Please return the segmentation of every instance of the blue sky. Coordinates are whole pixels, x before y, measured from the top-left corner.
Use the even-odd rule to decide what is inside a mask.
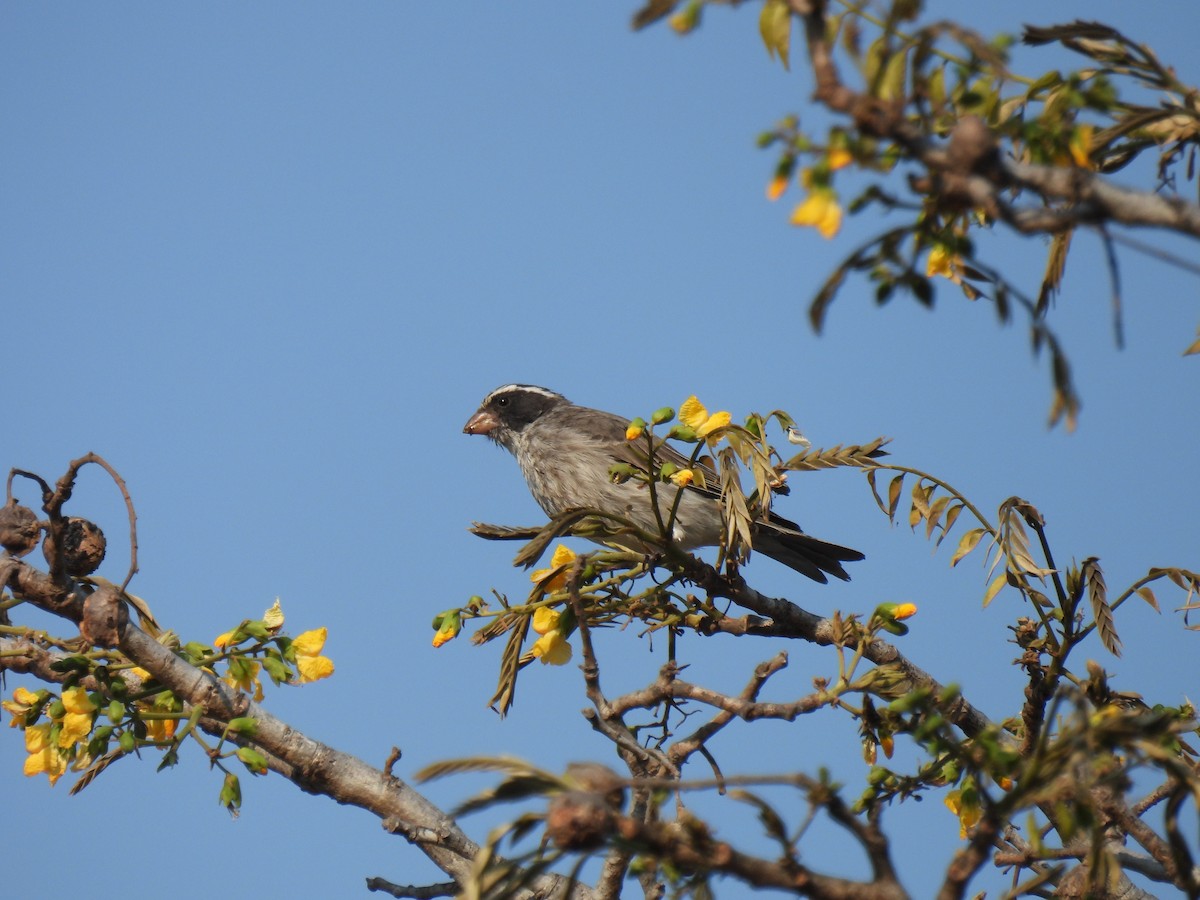
[[[0,461],[56,478],[74,456],[100,452],[125,476],[138,509],[141,571],[132,586],[184,640],[208,640],[281,598],[291,631],[328,625],[333,680],[269,693],[268,706],[298,728],[378,765],[399,745],[402,777],[433,760],[479,752],[510,752],[549,767],[610,755],[577,712],[586,703],[576,668],[527,670],[513,714],[502,722],[488,708],[500,647],[430,646],[432,614],[493,589],[521,596],[528,577],[508,565],[514,548],[468,535],[471,520],[533,525],[542,519],[508,456],[460,429],[486,391],[511,380],[546,384],[580,402],[635,416],[696,393],[713,409],[790,411],[818,447],[891,435],[895,460],[945,477],[989,510],[1014,493],[1042,509],[1061,561],[1099,555],[1113,590],[1155,565],[1199,566],[1195,531],[1198,361],[1180,357],[1198,323],[1196,277],[1121,250],[1127,348],[1113,347],[1108,286],[1097,239],[1079,236],[1055,314],[1084,396],[1077,432],[1046,431],[1047,375],[1020,326],[998,327],[991,310],[943,289],[933,314],[902,297],[877,310],[867,284],[850,282],[818,338],[806,327],[806,303],[838,257],[881,227],[865,216],[831,243],[786,225],[793,195],[773,206],[762,195],[775,161],[753,139],[792,110],[817,131],[824,119],[805,110],[810,80],[767,61],[753,10],[717,11],[687,40],[663,28],[631,34],[632,5],[540,3],[6,4],[0,11],[0,282],[5,308],[9,414]],[[86,885],[92,897],[125,896],[131,879],[193,899],[224,889],[305,897],[354,895],[371,874],[410,884],[440,879],[434,867],[366,814],[304,795],[276,776],[244,782],[245,810],[235,823],[216,804],[219,779],[192,749],[178,768],[156,775],[154,758],[119,764],[78,797],[23,776],[18,732],[0,733],[0,783],[22,826],[4,882],[13,894]],[[948,569],[948,555],[880,516],[859,474],[799,475],[780,510],[816,534],[866,551],[851,584],[817,588],[764,558],[748,570],[753,585],[819,612],[869,610],[882,600],[915,600],[922,609],[902,647],[939,679],[958,682],[996,719],[1015,712],[1020,690],[1005,626],[1023,611],[1007,594],[981,611],[984,573],[976,561]],[[1191,2],[1156,3],[1153,18],[1126,2],[931,4],[931,18],[961,16],[988,33],[1080,18],[1107,20],[1150,44],[1192,84],[1200,80],[1192,48],[1200,18]],[[855,795],[864,771],[852,725],[827,714],[787,727],[730,728],[712,747],[727,774],[829,765]],[[1195,644],[1163,590],[1164,614],[1131,604],[1116,619],[1127,650],[1120,661],[1093,650],[1125,688],[1169,704],[1197,691],[1161,660],[1194,658]],[[892,810],[902,868],[919,896],[932,863],[956,847],[957,822],[938,804]],[[733,692],[779,647],[752,640],[684,639],[692,678]],[[120,581],[128,551],[120,497],[97,469],[86,472],[71,508],[105,527],[111,552],[102,574]],[[628,630],[600,642],[609,692],[651,679],[665,650]],[[996,237],[986,252],[1029,291],[1040,279],[1046,244]],[[796,643],[773,697],[796,697],[836,665],[828,652]],[[850,875],[862,871],[854,851],[818,832],[805,854]],[[735,840],[752,834],[749,814],[698,800]],[[429,787],[434,800],[448,807],[482,783],[460,778]],[[1194,245],[1143,232],[1138,238],[1194,258]],[[1072,63],[1050,53],[1031,64],[1035,72]],[[465,823],[479,839],[496,818]],[[58,626],[22,609],[18,622]]]

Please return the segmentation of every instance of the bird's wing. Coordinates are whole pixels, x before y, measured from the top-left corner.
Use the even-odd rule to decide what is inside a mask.
[[[571,415],[585,420],[587,433],[596,437],[597,443],[601,443],[614,464],[619,463],[630,465],[644,471],[647,464],[647,445],[644,437],[631,441],[626,439],[626,431],[630,421],[618,415],[584,407],[576,407],[571,410]],[[712,498],[720,497],[719,476],[713,468],[703,463],[692,463],[690,459],[664,440],[655,438],[655,457],[659,464],[671,462],[681,469],[688,468],[702,473],[706,485],[702,488],[694,482],[688,486],[688,490]]]

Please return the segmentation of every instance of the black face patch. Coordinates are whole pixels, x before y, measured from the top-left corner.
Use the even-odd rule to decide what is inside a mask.
[[[518,433],[554,406],[566,402],[565,398],[560,395],[542,388],[526,385],[509,385],[495,391],[485,400],[484,408],[492,410],[505,427]]]

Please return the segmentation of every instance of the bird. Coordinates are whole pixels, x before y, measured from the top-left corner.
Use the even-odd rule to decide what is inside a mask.
[[[646,455],[625,436],[631,421],[615,414],[574,404],[559,392],[533,385],[512,383],[491,390],[462,429],[467,435],[483,435],[513,453],[534,498],[550,518],[574,509],[590,509],[629,520],[645,533],[660,534],[659,522],[641,480],[613,480],[609,469],[619,463],[646,468]],[[804,534],[798,524],[771,512],[768,519],[752,522],[751,547],[817,582],[828,583],[828,575],[847,581],[851,578],[841,563],[865,559],[863,553]],[[661,511],[670,510],[678,492],[682,492],[670,539],[684,551],[721,544],[725,531],[719,492],[710,487],[693,484],[681,487],[665,482],[658,490]],[[709,467],[694,463],[665,443],[655,451],[660,462],[674,462],[679,468],[701,469],[706,485],[719,485],[719,476]]]

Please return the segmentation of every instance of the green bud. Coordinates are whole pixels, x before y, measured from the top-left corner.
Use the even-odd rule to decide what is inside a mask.
[[[945,685],[938,698],[941,703],[949,703],[957,700],[961,693],[960,686],[955,683]]]
[[[637,471],[633,466],[625,463],[617,463],[609,467],[608,473],[610,480],[616,484],[622,484],[629,480]]]
[[[227,724],[227,730],[236,733],[249,735],[253,735],[257,728],[257,721],[255,717],[238,717],[230,720]]]
[[[227,772],[219,796],[219,802],[224,807],[235,817],[241,805],[242,801],[240,782],[237,776]]]
[[[193,641],[183,645],[181,648],[190,661],[194,662],[198,662],[211,654],[214,648],[202,643]]]
[[[668,433],[667,437],[673,439],[689,443],[696,443],[699,439],[694,428],[686,425],[676,424]]]
[[[80,655],[72,655],[51,663],[49,667],[53,671],[61,673],[76,671],[80,671],[85,672],[90,670],[91,666],[91,662],[87,657]]]
[[[236,756],[253,774],[264,775],[268,773],[268,767],[266,758],[256,750],[250,747],[240,747],[237,751]]]
[[[279,684],[289,681],[293,674],[286,664],[282,662],[280,658],[272,656],[267,656],[262,659],[262,666],[274,683]]]
[[[65,715],[66,709],[64,704],[60,698],[51,703],[46,711],[49,716],[54,719],[60,719]]]
[[[115,729],[110,725],[103,725],[94,728],[91,734],[92,741],[106,742]]]
[[[675,410],[670,406],[660,408],[652,414],[651,420],[652,424],[657,425],[671,421],[675,416]]]
[[[910,692],[888,704],[888,708],[891,712],[900,713],[908,712],[923,706],[927,700],[929,695],[929,691],[925,689],[917,689]]]
[[[679,471],[679,466],[672,462],[666,462],[660,467],[659,474],[660,480],[665,481],[669,479],[674,474]]]
[[[119,746],[123,753],[132,753],[136,748],[136,739],[134,735],[131,731],[127,730],[121,733],[119,740]]]
[[[271,632],[261,620],[252,620],[243,624],[240,630],[260,641],[269,640],[272,635]]]
[[[906,624],[881,617],[880,621],[882,629],[894,635],[903,636],[909,632],[909,628]]]
[[[892,774],[887,768],[880,766],[873,766],[868,773],[867,780],[870,785],[877,786],[885,783]]]
[[[119,701],[114,699],[108,705],[106,714],[109,720],[114,724],[119,722],[124,717],[125,711],[124,704]]]
[[[122,698],[126,696],[128,692],[128,686],[122,677],[116,676],[111,681],[109,685],[110,694],[116,698]]]

